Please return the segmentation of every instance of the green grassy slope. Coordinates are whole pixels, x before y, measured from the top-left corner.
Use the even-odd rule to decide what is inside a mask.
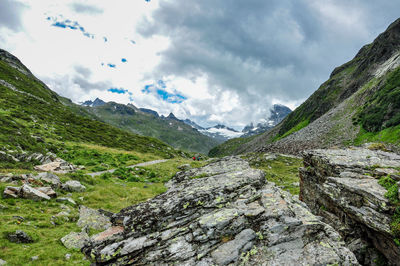
[[[52,151],[57,151],[57,142],[69,141],[91,143],[109,147],[119,148],[146,153],[154,153],[166,158],[172,157],[180,153],[157,139],[133,134],[98,121],[94,120],[87,116],[80,115],[68,105],[61,101],[66,101],[49,89],[41,82],[28,72],[24,71],[23,65],[18,60],[8,53],[4,57],[5,51],[1,51],[0,57],[0,145],[3,150],[18,150],[43,152]],[[21,64],[20,70],[14,67]],[[12,58],[14,64],[9,63]]]

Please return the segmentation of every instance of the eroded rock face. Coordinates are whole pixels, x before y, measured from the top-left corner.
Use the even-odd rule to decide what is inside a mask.
[[[242,263],[249,265],[326,265],[330,264],[347,265],[358,265],[357,261],[353,253],[345,247],[338,233],[330,226],[322,222],[310,212],[306,205],[277,187],[272,183],[267,183],[263,171],[251,169],[246,161],[233,157],[228,157],[201,168],[178,173],[168,185],[168,191],[146,202],[126,208],[112,216],[112,226],[104,232],[92,237],[82,250],[97,265],[111,264],[116,265],[125,265],[129,264],[146,265],[178,264],[183,265],[238,265]]]
[[[317,150],[304,152],[304,167],[300,171],[300,198],[310,207],[314,214],[322,216],[325,221],[337,229],[357,256],[358,260],[365,265],[371,265],[372,261],[371,256],[372,252],[364,251],[376,247],[393,265],[398,265],[400,260],[400,249],[395,243],[390,227],[391,218],[395,209],[385,196],[386,190],[378,184],[379,178],[389,173],[396,177],[394,168],[400,167],[400,156],[396,154],[359,148],[354,148],[343,150]]]

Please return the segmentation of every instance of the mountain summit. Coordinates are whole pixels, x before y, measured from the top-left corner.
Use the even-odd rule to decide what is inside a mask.
[[[251,136],[259,134],[265,132],[269,130],[281,122],[286,116],[292,112],[292,110],[286,106],[279,104],[274,104],[270,110],[270,116],[263,122],[258,123],[255,127],[252,121],[248,126],[244,126],[246,127],[241,131],[244,133],[242,136],[243,137]]]
[[[82,103],[81,105],[83,106],[87,106],[92,107],[101,106],[107,103],[102,100],[98,98],[97,98],[93,101],[89,100]]]

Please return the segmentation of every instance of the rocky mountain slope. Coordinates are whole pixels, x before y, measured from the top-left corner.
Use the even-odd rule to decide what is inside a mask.
[[[168,158],[181,153],[156,139],[132,134],[99,121],[94,120],[92,115],[74,105],[71,101],[59,96],[38,79],[15,57],[4,50],[0,50],[0,126],[1,166],[17,162],[7,155],[26,152],[38,152],[45,154],[50,151],[57,152],[60,144],[67,141],[93,143],[109,147],[120,148],[141,152],[158,154]]]
[[[271,129],[277,125],[288,115],[293,111],[289,108],[283,105],[278,104],[274,104],[270,110],[270,114],[268,118],[264,121],[259,123],[255,126],[251,123],[245,127],[242,131],[244,133],[241,137],[246,137],[255,135],[260,134],[267,131]]]
[[[385,32],[379,35],[374,42],[363,47],[352,60],[335,69],[328,80],[308,99],[277,126],[273,129],[235,148],[231,153],[236,154],[251,151],[276,151],[296,153],[305,149],[347,145],[352,143],[357,144],[370,141],[381,141],[396,144],[400,143],[400,104],[400,66],[400,19],[392,23]]]
[[[111,227],[87,240],[82,250],[91,261],[99,265],[111,264],[116,265],[135,264],[139,265],[164,264],[197,265],[358,265],[356,257],[343,243],[338,233],[330,226],[311,214],[306,205],[288,193],[281,190],[272,183],[267,183],[263,171],[251,169],[248,163],[236,157],[227,157],[201,168],[178,173],[168,184],[168,191],[146,202],[126,208],[111,216]]]
[[[124,105],[113,102],[106,103],[101,100],[96,99],[94,102],[88,101],[84,108],[90,113],[100,120],[117,127],[133,133],[156,138],[178,149],[207,154],[210,149],[222,142],[217,139],[202,134],[196,129],[175,117],[172,113],[168,117],[159,116],[157,112],[149,109],[139,108],[131,104]]]

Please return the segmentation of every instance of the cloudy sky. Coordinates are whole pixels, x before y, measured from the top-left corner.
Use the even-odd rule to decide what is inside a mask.
[[[84,1],[58,0],[0,0],[0,48],[7,50],[15,55],[53,90],[77,103],[98,97],[106,101],[134,104],[138,107],[150,108],[167,116],[171,111],[179,118],[189,118],[203,126],[209,126],[219,123],[238,128],[266,117],[272,104],[281,103],[293,108],[300,104],[326,80],[333,69],[351,59],[363,45],[369,43],[399,16],[400,1],[396,0],[163,0],[88,0]]]

